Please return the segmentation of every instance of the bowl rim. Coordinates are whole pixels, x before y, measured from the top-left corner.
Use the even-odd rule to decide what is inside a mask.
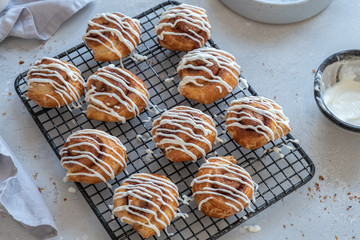
[[[306,4],[307,3],[311,1],[309,0],[295,0],[292,2],[269,2],[273,0],[254,0],[252,1],[256,2],[260,4],[276,6],[290,6]],[[329,0],[331,1],[333,0]]]
[[[354,125],[346,122],[340,119],[334,114],[330,110],[326,105],[323,99],[323,95],[320,90],[320,86],[322,81],[322,74],[326,67],[336,62],[342,61],[347,59],[352,56],[360,57],[360,49],[350,49],[348,50],[340,51],[326,58],[318,68],[315,74],[314,79],[314,97],[317,104],[323,114],[334,123],[339,126],[347,130],[355,132],[360,132],[360,126]]]

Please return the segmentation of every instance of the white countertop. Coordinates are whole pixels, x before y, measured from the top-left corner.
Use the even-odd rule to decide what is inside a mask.
[[[233,240],[238,239],[338,239],[360,239],[360,200],[353,196],[360,196],[360,135],[339,128],[329,121],[320,112],[313,98],[313,70],[317,68],[326,57],[341,50],[360,48],[360,2],[351,0],[334,0],[332,4],[320,14],[304,22],[288,25],[270,25],[253,22],[238,15],[227,8],[219,1],[204,1],[187,0],[183,2],[200,6],[206,9],[212,28],[212,37],[219,47],[235,55],[243,70],[243,74],[258,93],[276,100],[284,109],[291,121],[293,136],[300,140],[300,144],[314,162],[316,167],[316,175],[309,183],[221,238]],[[27,69],[35,60],[44,56],[54,56],[76,45],[81,42],[81,36],[85,31],[87,21],[98,13],[117,10],[132,17],[162,1],[151,0],[119,0],[115,1],[97,0],[90,4],[62,25],[56,34],[46,42],[13,38],[9,38],[0,44],[0,64],[1,68],[0,81],[0,135],[4,137],[29,174],[34,176],[34,180],[38,187],[42,189],[42,194],[54,217],[59,231],[59,239],[92,239],[97,240],[110,239],[102,226],[79,192],[71,193],[67,190],[74,183],[63,183],[62,179],[65,173],[55,155],[15,92],[13,85],[16,76]],[[0,239],[32,239],[19,224],[0,212]],[[257,233],[248,233],[242,226],[259,224],[263,230]],[[319,175],[323,176],[324,180],[319,180]],[[320,184],[317,191],[315,183]],[[21,59],[25,64],[19,65]]]

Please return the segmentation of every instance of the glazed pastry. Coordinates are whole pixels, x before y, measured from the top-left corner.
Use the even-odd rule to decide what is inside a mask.
[[[83,129],[85,130],[80,130],[73,133],[69,136],[64,146],[60,152],[61,156],[61,163],[67,171],[66,176],[69,181],[73,181],[91,184],[109,181],[107,180],[114,179],[126,166],[127,158],[126,153],[126,149],[119,139],[101,130],[93,129]]]
[[[270,141],[274,141],[287,135],[291,130],[288,119],[283,112],[282,107],[276,103],[274,101],[264,97],[254,96],[249,97],[245,97],[232,101],[230,106],[227,111],[226,116],[226,128],[233,139],[244,148],[249,149],[256,149],[265,145]]]
[[[39,105],[46,108],[59,108],[78,100],[83,95],[85,82],[81,75],[81,73],[75,66],[68,62],[59,59],[44,57],[42,59],[36,62],[29,70],[27,74],[27,80],[28,90],[27,97]],[[80,104],[79,102],[73,107],[78,107]]]
[[[155,28],[157,35],[157,40],[162,47],[175,51],[190,51],[197,48],[203,47],[208,39],[210,38],[210,33],[211,27],[207,19],[206,11],[202,8],[185,4],[171,7],[164,12],[161,16],[158,24]]]
[[[208,216],[218,218],[226,218],[244,210],[250,204],[250,200],[254,198],[254,183],[246,170],[236,164],[236,160],[231,155],[226,157],[214,157],[210,158],[200,167],[198,172],[193,180],[191,184],[192,188],[193,196],[198,206],[198,209]]]
[[[211,150],[217,136],[217,132],[214,125],[212,118],[201,111],[187,106],[177,106],[165,112],[157,119],[153,123],[153,127],[151,132],[156,146],[162,150],[166,158],[174,162],[187,161],[191,160],[196,161],[198,158],[203,157]]]
[[[83,39],[88,47],[92,49],[94,53],[94,61],[107,61],[120,60],[126,57],[135,50],[140,41],[140,21],[136,19],[133,19],[120,13],[103,13],[96,16],[95,18],[88,22],[88,27],[84,36],[83,34]]]
[[[171,222],[176,213],[178,206],[178,190],[175,184],[168,178],[162,175],[146,173],[137,173],[132,175],[122,183],[122,185],[115,190],[113,208],[113,214],[117,216],[122,221],[131,225],[143,238],[147,238],[156,234],[160,237],[160,231],[167,227]]]
[[[185,97],[204,104],[208,104],[223,98],[232,92],[239,82],[240,66],[235,61],[234,56],[224,51],[218,49],[203,47],[205,48],[196,49],[186,54],[179,63],[177,70],[182,80],[179,84],[178,91]]]
[[[87,91],[85,99],[88,103],[87,114],[87,118],[109,122],[121,122],[123,123],[127,120],[139,115],[141,112],[147,105],[149,101],[149,95],[146,86],[142,80],[126,69],[116,67],[112,65],[98,69],[99,70],[89,77],[87,84]]]

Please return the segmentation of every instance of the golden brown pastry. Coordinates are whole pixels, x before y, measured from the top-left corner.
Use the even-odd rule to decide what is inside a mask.
[[[232,92],[239,82],[240,66],[235,61],[234,56],[224,51],[218,49],[205,47],[196,49],[186,54],[179,63],[177,70],[182,80],[179,84],[178,91],[187,98],[192,99],[203,104],[209,104],[223,98]]]
[[[131,225],[143,238],[147,238],[156,234],[160,237],[160,231],[170,224],[177,211],[178,205],[178,190],[175,184],[168,178],[162,175],[146,173],[137,173],[132,175],[121,184],[122,185],[115,190],[114,198],[113,213],[122,221]]]
[[[103,13],[96,16],[95,18],[88,22],[88,27],[84,36],[83,34],[83,39],[88,47],[92,49],[94,53],[94,61],[107,61],[120,60],[128,56],[136,48],[140,41],[140,21],[136,19],[133,19],[120,13],[114,13]]]
[[[249,204],[254,195],[254,184],[248,172],[236,164],[236,160],[231,155],[226,157],[214,157],[210,158],[200,167],[198,172],[193,180],[191,184],[192,188],[193,196],[200,210],[208,216],[218,218],[226,218],[235,214],[245,209]]]
[[[247,149],[256,149],[265,145],[270,141],[274,141],[287,135],[291,130],[289,120],[284,114],[281,106],[274,102],[274,101],[264,97],[254,96],[249,97],[245,97],[232,101],[230,106],[227,111],[226,116],[226,128],[232,138],[243,147]]]
[[[191,160],[196,161],[198,158],[203,157],[211,150],[217,136],[217,132],[214,125],[212,118],[201,111],[200,110],[185,106],[177,106],[165,112],[157,119],[153,122],[153,127],[151,132],[156,146],[162,150],[166,158],[174,162],[187,161]]]
[[[78,100],[83,94],[85,82],[81,75],[81,73],[75,66],[68,62],[59,59],[44,57],[42,59],[36,62],[29,70],[27,74],[27,80],[28,90],[27,97],[39,105],[46,108],[59,108]],[[78,101],[74,107],[77,107],[81,104]]]
[[[109,122],[124,122],[128,119],[138,116],[147,105],[149,101],[149,95],[146,86],[142,80],[129,71],[123,68],[119,68],[112,65],[98,69],[99,70],[89,77],[87,84],[87,91],[85,99],[88,103],[87,116],[90,119],[94,119]]]
[[[108,181],[108,180],[113,179],[126,167],[127,157],[125,148],[119,139],[101,130],[95,129],[85,129],[74,132],[70,135],[60,153],[61,155],[61,162],[63,166],[67,171],[66,176],[69,181],[73,181],[91,184]]]
[[[208,39],[210,38],[210,33],[211,27],[207,18],[206,11],[202,8],[195,6],[184,4],[171,7],[164,12],[161,16],[158,24],[155,28],[157,35],[157,40],[162,47],[175,51],[190,51],[197,48],[203,47]]]

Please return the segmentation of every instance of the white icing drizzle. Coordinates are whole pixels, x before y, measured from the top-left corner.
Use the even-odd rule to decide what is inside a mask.
[[[85,82],[80,73],[71,69],[71,66],[74,67],[72,64],[64,62],[58,59],[46,57],[44,57],[35,63],[35,65],[30,68],[27,74],[27,84],[30,88],[32,83],[45,84],[50,84],[54,88],[54,92],[58,94],[62,98],[64,102],[75,102],[76,105],[72,104],[76,108],[80,108],[81,104],[78,100],[80,96],[77,89],[58,72],[64,72],[72,81],[81,83],[82,86],[85,86]],[[61,107],[60,102],[53,97],[48,94],[44,95],[54,100],[55,100],[59,108]],[[41,63],[44,59],[52,62],[47,64]],[[56,81],[49,78],[54,76],[58,80]]]
[[[118,199],[125,198],[129,196],[140,200],[146,202],[146,204],[155,209],[156,211],[132,205],[129,201],[127,205],[118,206],[113,209],[113,214],[120,211],[125,210],[129,213],[138,217],[145,219],[146,223],[141,222],[125,216],[120,218],[121,222],[125,220],[132,223],[142,225],[154,230],[159,237],[161,229],[159,229],[155,224],[151,223],[150,219],[140,212],[152,214],[154,220],[165,228],[170,224],[172,219],[168,217],[161,207],[166,206],[173,214],[175,217],[176,211],[171,207],[172,206],[163,200],[166,199],[176,203],[178,207],[177,195],[175,197],[169,189],[174,190],[178,195],[178,187],[172,182],[170,180],[159,177],[152,174],[144,173],[136,173],[124,181],[125,182],[130,184],[124,185],[124,184],[115,190],[114,201]],[[161,203],[158,205],[148,198],[156,198]],[[166,221],[160,220],[162,215]],[[158,195],[160,191],[160,196]]]
[[[235,121],[229,124],[226,124],[226,129],[232,126],[237,127],[244,129],[251,129],[264,136],[268,141],[273,140],[273,141],[280,137],[284,135],[282,125],[289,129],[291,129],[288,118],[284,114],[281,106],[276,103],[272,100],[264,97],[254,96],[245,97],[232,101],[231,105],[227,111],[227,114],[233,113],[239,116],[237,117],[231,117],[227,118],[227,121]],[[267,118],[274,122],[277,130],[275,133],[260,120],[248,113],[241,110],[249,110],[258,114],[262,115]],[[257,126],[249,125],[245,125],[240,122],[244,120],[250,120],[257,123]],[[256,103],[260,104],[266,108],[265,110],[254,106],[250,105],[252,103]]]
[[[291,142],[297,144],[299,144],[301,142],[297,139],[287,139]]]
[[[170,78],[166,78],[164,81],[164,82],[169,83],[175,80],[174,79],[173,77],[168,77]]]
[[[152,120],[151,117],[149,117],[145,120],[142,121],[145,123],[150,122]]]
[[[147,148],[145,152],[148,154],[152,154],[154,152],[152,150],[148,149]]]
[[[150,153],[148,153],[145,158],[145,161],[148,163],[150,163],[154,158],[152,154]]]
[[[295,149],[291,146],[284,144],[280,145],[282,146],[288,150],[291,151]]]
[[[164,35],[172,35],[188,37],[198,43],[198,47],[203,47],[207,39],[201,36],[198,32],[205,32],[208,38],[210,38],[210,32],[211,26],[206,20],[207,18],[206,11],[202,8],[195,6],[184,4],[177,6],[171,7],[164,12],[161,16],[159,23],[155,28],[157,36],[160,40],[164,40]],[[191,26],[191,28],[188,28],[188,32],[168,31],[162,30],[165,26],[169,26],[170,28],[174,29],[178,23],[183,23],[187,24]],[[165,19],[172,19],[176,19],[173,23],[169,22],[165,22]],[[196,28],[196,31],[192,30],[192,28]],[[201,12],[199,13],[195,11]]]
[[[193,198],[186,195],[182,195],[182,199],[179,195],[178,200],[182,202],[182,204],[187,205],[189,205],[189,202],[194,200]]]
[[[139,109],[135,102],[130,98],[128,97],[122,88],[117,86],[109,80],[120,83],[125,89],[132,93],[136,94],[144,103],[148,104],[149,100],[148,96],[142,92],[131,86],[130,87],[131,82],[135,82],[142,90],[148,93],[146,88],[138,79],[134,77],[126,70],[122,68],[118,68],[111,64],[106,67],[98,69],[97,74],[94,74],[89,77],[88,81],[92,80],[101,82],[111,88],[117,91],[112,93],[106,92],[98,92],[95,87],[88,89],[86,94],[85,99],[88,103],[88,109],[93,108],[98,111],[103,112],[114,117],[124,124],[126,122],[126,118],[100,100],[96,99],[96,97],[101,96],[107,96],[116,99],[120,104],[119,108],[124,107],[130,112],[138,116],[140,113]],[[120,98],[119,93],[121,96]]]
[[[72,152],[78,154],[75,156],[62,156],[61,161],[61,165],[70,164],[78,165],[90,172],[85,172],[67,173],[66,176],[75,176],[79,175],[99,178],[106,183],[106,179],[99,173],[91,168],[80,162],[78,160],[82,158],[86,158],[92,162],[106,174],[112,179],[114,179],[115,175],[114,171],[108,163],[101,159],[101,156],[105,156],[110,158],[124,168],[126,167],[126,159],[117,152],[114,148],[107,145],[99,142],[94,138],[89,135],[94,135],[105,138],[109,139],[115,143],[119,147],[121,147],[125,152],[126,150],[125,146],[121,143],[119,139],[100,130],[94,129],[83,129],[85,130],[80,130],[74,133],[69,136],[66,142],[69,142],[73,139],[87,139],[95,142],[101,147],[105,148],[103,151],[92,143],[83,141],[81,142],[75,143],[61,149],[60,155],[67,154],[71,148],[84,146],[88,146],[96,150],[98,155],[97,156],[90,152],[77,150],[72,150]],[[113,156],[105,152],[105,150],[111,151],[116,157]]]
[[[232,92],[234,88],[224,81],[220,76],[214,75],[210,67],[214,65],[218,66],[222,70],[226,71],[230,74],[238,81],[239,76],[240,72],[240,66],[232,59],[236,59],[232,55],[224,51],[218,49],[212,48],[203,47],[189,52],[185,55],[179,63],[177,70],[179,73],[181,70],[188,69],[205,72],[211,77],[199,76],[184,76],[178,86],[178,91],[180,92],[182,88],[186,85],[191,83],[197,86],[204,86],[204,84],[198,82],[198,80],[206,81],[206,82],[219,84],[217,87],[220,93],[222,92],[222,85],[226,90],[228,92]],[[196,66],[191,63],[195,61],[201,61],[205,63],[205,66]]]
[[[272,148],[273,151],[278,154],[279,158],[283,158],[285,156],[281,153],[281,149],[275,146],[275,147]]]
[[[224,174],[204,174],[193,179],[190,185],[205,183],[215,184],[221,187],[221,191],[217,188],[208,187],[204,187],[202,191],[197,191],[193,193],[193,196],[201,194],[208,194],[209,196],[201,201],[198,205],[199,210],[201,210],[201,206],[208,201],[213,198],[213,195],[217,195],[222,197],[230,201],[225,203],[238,211],[240,211],[244,209],[242,202],[249,206],[251,210],[250,202],[253,198],[254,201],[254,193],[257,187],[257,185],[252,181],[250,176],[248,172],[244,169],[228,160],[220,157],[211,157],[199,168],[199,172],[202,169],[220,169],[224,170],[228,173],[234,174],[237,177],[228,176]],[[250,198],[245,194],[241,191],[233,187],[216,180],[218,178],[222,178],[226,179],[230,181],[235,181],[241,184],[251,188],[253,192],[252,198]],[[213,159],[217,159],[230,164],[222,164],[218,162],[214,161],[209,161]],[[242,180],[246,179],[247,181]],[[239,210],[239,206],[241,207]]]
[[[123,57],[120,51],[116,48],[114,43],[107,37],[106,37],[104,33],[109,32],[113,35],[117,36],[118,40],[123,43],[128,48],[130,52],[133,52],[137,45],[140,40],[140,34],[139,35],[138,30],[140,32],[140,21],[136,19],[133,19],[127,16],[119,16],[114,13],[103,13],[97,15],[94,19],[89,21],[88,24],[89,27],[97,27],[100,29],[91,29],[84,34],[82,38],[84,41],[89,40],[98,42],[109,50],[116,54],[119,57],[120,61]],[[92,20],[103,17],[107,22],[114,24],[117,28],[113,28],[93,22],[95,21]],[[136,31],[129,22],[125,20],[132,22],[138,31]],[[135,40],[134,38],[132,35],[135,35]],[[98,37],[93,37],[95,35]]]
[[[205,137],[213,132],[217,135],[217,131],[213,125],[207,122],[201,118],[197,116],[193,116],[192,114],[199,114],[204,116],[208,119],[213,123],[213,121],[210,116],[207,115],[200,111],[200,110],[185,106],[175,107],[163,113],[160,118],[156,119],[153,123],[153,128],[152,130],[153,138],[162,137],[160,141],[156,143],[156,146],[160,146],[166,144],[171,144],[163,150],[167,151],[173,149],[181,151],[185,153],[191,157],[193,161],[196,161],[197,159],[196,155],[192,152],[187,149],[191,147],[196,149],[205,157],[206,153],[204,149],[197,145],[188,141],[186,142],[181,138],[176,135],[180,133],[185,134],[194,140],[205,143],[211,151],[212,147],[212,143]],[[175,129],[169,129],[164,127],[164,125],[172,125]],[[201,130],[202,134],[196,134],[194,129]],[[186,123],[191,125],[191,127],[182,126]]]
[[[245,87],[245,89],[248,89],[249,87],[248,83],[246,79],[242,77],[240,77],[239,80]],[[241,87],[240,89],[242,89]]]
[[[141,55],[137,53],[133,52],[133,54],[135,61],[141,61],[139,62],[144,61],[148,60],[148,57],[143,55]]]
[[[258,232],[262,229],[261,228],[259,225],[256,225],[252,226],[244,226],[243,228],[245,229],[249,232],[254,233]]]
[[[69,187],[68,190],[68,192],[73,193],[75,193],[77,191],[76,188],[72,187]]]
[[[221,144],[225,143],[225,140],[219,137],[216,137],[215,144],[220,143]]]

